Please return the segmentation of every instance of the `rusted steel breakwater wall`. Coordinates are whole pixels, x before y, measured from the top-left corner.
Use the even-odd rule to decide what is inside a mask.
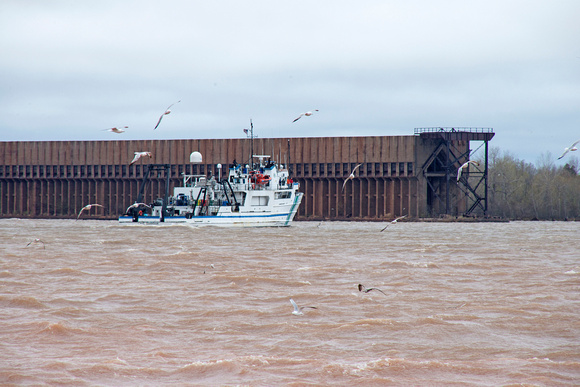
[[[182,174],[219,175],[218,164],[223,165],[222,177],[233,160],[245,164],[249,162],[251,139],[142,140],[100,141],[54,141],[0,142],[0,217],[63,218],[75,218],[85,204],[96,203],[105,206],[83,217],[113,219],[120,215],[136,199],[141,181],[148,163],[171,164],[170,189],[181,182]],[[422,217],[445,213],[458,214],[465,210],[467,204],[456,191],[452,208],[442,208],[442,202],[432,198],[441,196],[446,188],[445,184],[427,184],[426,172],[435,151],[440,145],[440,139],[414,135],[406,136],[283,138],[257,138],[253,140],[253,153],[267,155],[289,167],[292,177],[300,183],[304,198],[296,219],[359,220],[386,220],[397,216]],[[150,203],[165,192],[165,176],[155,175],[145,193],[144,201]],[[153,156],[129,165],[136,151],[150,151]],[[203,154],[203,163],[196,165],[189,163],[189,154],[197,150]],[[452,140],[453,149],[468,150],[469,139]],[[361,162],[355,177],[343,188],[343,182],[355,166]]]

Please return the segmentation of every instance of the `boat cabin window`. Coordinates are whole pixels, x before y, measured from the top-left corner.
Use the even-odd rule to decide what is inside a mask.
[[[267,196],[252,196],[251,199],[251,205],[254,206],[267,206],[269,201],[269,197]]]
[[[287,199],[291,198],[291,191],[284,191],[280,192],[275,192],[275,199]]]

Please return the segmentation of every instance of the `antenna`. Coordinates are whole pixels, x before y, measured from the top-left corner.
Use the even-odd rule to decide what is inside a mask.
[[[288,167],[289,175],[293,174],[292,173],[290,155],[290,139],[288,139],[287,142],[288,148],[287,152],[288,156]]]
[[[251,118],[250,121],[250,136],[251,140],[250,161],[250,166],[252,170],[253,168],[253,153],[254,155],[253,149],[254,151],[253,145],[253,141],[254,137],[253,132],[253,123]]]

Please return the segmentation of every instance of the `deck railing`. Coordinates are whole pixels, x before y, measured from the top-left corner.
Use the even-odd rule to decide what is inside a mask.
[[[467,127],[429,127],[427,128],[414,128],[414,135],[418,135],[422,133],[435,132],[460,132],[483,133],[494,133],[492,128]]]

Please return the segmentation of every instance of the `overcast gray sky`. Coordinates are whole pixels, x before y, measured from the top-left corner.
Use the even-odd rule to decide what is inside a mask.
[[[243,138],[251,117],[258,137],[412,135],[417,127],[492,127],[497,134],[490,144],[529,162],[537,162],[543,154],[558,157],[564,148],[580,138],[580,1],[574,0],[442,0],[364,0],[352,1],[194,0],[130,1],[2,0],[0,8],[0,140],[92,140],[125,139]],[[156,130],[152,129],[167,106],[180,99]],[[301,112],[319,108],[318,114],[292,122]],[[101,129],[129,125],[125,133],[115,134]]]

